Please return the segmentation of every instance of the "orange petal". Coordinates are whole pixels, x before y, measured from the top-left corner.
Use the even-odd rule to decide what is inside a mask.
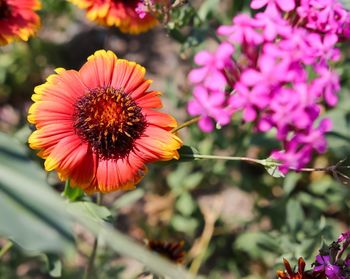
[[[142,108],[147,108],[158,109],[162,107],[162,103],[160,97],[159,99],[159,95],[161,95],[161,93],[157,91],[150,91],[152,92],[147,92],[143,95],[140,95],[139,98],[135,99],[136,102],[138,106],[139,106]]]
[[[75,166],[69,169],[70,170],[65,172],[60,173],[62,178],[65,179],[70,178],[72,187],[77,186],[84,189],[91,187],[96,173],[98,161],[96,154],[88,147],[85,154],[80,160],[76,162]],[[82,148],[86,148],[83,145]]]
[[[168,114],[161,112],[149,109],[143,109],[142,111],[146,118],[147,122],[148,123],[157,126],[165,128],[173,128],[177,127],[177,122],[175,118]]]
[[[76,135],[72,135],[74,136],[69,136],[64,138],[59,142],[57,144],[49,155],[46,159],[45,164],[45,171],[51,171],[57,168],[61,172],[65,173],[70,168],[74,167],[77,162],[83,157],[86,152],[87,148],[86,144],[82,143],[81,139]]]
[[[52,150],[53,147],[61,140],[66,137],[74,135],[74,131],[70,125],[59,124],[55,123],[50,125],[45,126],[40,129],[33,132],[30,136],[28,140],[29,146],[34,149],[48,149]]]
[[[98,186],[98,190],[102,192],[109,192],[117,190],[125,190],[134,188],[144,174],[145,168],[142,161],[134,154],[130,154],[129,159],[109,160],[99,160],[96,175],[96,181],[98,185],[97,187],[91,187],[90,191],[94,191]]]
[[[103,50],[99,50],[89,57],[87,62],[83,65],[79,72],[85,85],[90,89],[94,89],[100,87],[106,87],[111,85],[112,77],[115,70],[115,65],[117,60],[118,62],[117,56],[112,52]]]

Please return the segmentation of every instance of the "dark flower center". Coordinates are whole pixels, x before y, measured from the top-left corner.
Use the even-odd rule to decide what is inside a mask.
[[[141,108],[137,105],[130,95],[126,94],[122,90],[109,87],[105,88],[100,87],[93,90],[79,99],[75,104],[74,119],[74,126],[77,134],[84,140],[92,146],[93,150],[97,153],[100,158],[107,159],[118,159],[123,158],[128,155],[133,148],[134,141],[140,137],[143,133],[147,124],[144,116],[141,112]]]
[[[10,15],[11,12],[10,7],[6,1],[7,0],[0,0],[0,20],[6,18]]]

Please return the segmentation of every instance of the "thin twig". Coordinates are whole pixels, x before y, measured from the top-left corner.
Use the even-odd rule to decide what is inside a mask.
[[[194,254],[194,258],[191,265],[189,270],[195,277],[197,274],[202,264],[209,246],[211,240],[213,236],[216,222],[219,217],[221,210],[222,210],[223,202],[221,197],[216,197],[211,205],[206,203],[200,204],[200,209],[203,215],[205,223],[204,228],[202,234],[199,239],[192,248],[190,253]]]

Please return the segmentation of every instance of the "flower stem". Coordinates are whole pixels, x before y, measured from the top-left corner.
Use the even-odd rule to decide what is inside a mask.
[[[245,161],[258,164],[265,166],[266,164],[265,160],[256,159],[247,157],[237,157],[225,156],[211,155],[193,154],[181,154],[182,157],[200,159],[213,159],[233,161]]]
[[[89,258],[88,264],[85,270],[84,277],[84,279],[87,279],[94,278],[93,274],[94,269],[94,265],[96,257],[98,245],[98,236],[96,236],[94,240],[94,241],[91,254]],[[97,197],[96,202],[97,205],[101,205],[102,201],[102,193],[97,193]]]
[[[175,133],[183,128],[191,125],[198,122],[200,119],[199,115],[198,117],[196,117],[187,121],[182,124],[171,130],[172,133]]]
[[[181,154],[181,157],[187,158],[198,159],[211,159],[218,160],[239,161],[243,161],[252,163],[260,165],[264,167],[278,167],[282,165],[280,162],[268,159],[257,159],[246,157],[221,156],[217,155],[192,154]],[[343,166],[339,164],[345,160],[343,160],[334,165],[325,167],[307,168],[302,168],[298,169],[291,167],[288,169],[292,171],[303,172],[327,172],[341,174],[338,169],[350,169],[350,166]],[[343,176],[344,178],[350,180],[350,178],[344,175]]]

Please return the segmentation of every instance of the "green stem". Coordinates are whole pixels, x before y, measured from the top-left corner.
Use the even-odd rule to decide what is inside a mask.
[[[98,237],[96,236],[94,240],[94,241],[91,254],[89,258],[88,264],[85,270],[84,277],[84,279],[96,278],[93,276],[94,272],[94,265],[96,257],[98,245]],[[102,201],[102,193],[97,193],[97,197],[96,202],[97,205],[101,205]]]
[[[225,156],[211,155],[193,154],[181,154],[182,157],[200,159],[215,159],[219,160],[238,161],[245,161],[253,163],[258,164],[265,166],[267,165],[266,160],[255,159],[247,157],[237,157]]]
[[[181,129],[191,125],[199,121],[200,119],[199,115],[198,117],[196,117],[185,122],[172,130],[170,131],[173,133],[175,133]]]
[[[2,248],[0,251],[0,259],[12,248],[13,244],[11,241],[8,241]]]
[[[257,159],[246,157],[240,157],[222,156],[214,155],[192,154],[181,154],[181,157],[196,159],[212,159],[217,160],[238,161],[243,161],[252,163],[260,165],[264,167],[277,167],[283,165],[279,162],[268,159]],[[338,166],[338,163],[337,165],[324,167],[310,168],[302,168],[298,169],[290,167],[289,170],[293,171],[304,172],[333,172],[337,170],[338,169],[349,169],[350,167],[350,166]]]

